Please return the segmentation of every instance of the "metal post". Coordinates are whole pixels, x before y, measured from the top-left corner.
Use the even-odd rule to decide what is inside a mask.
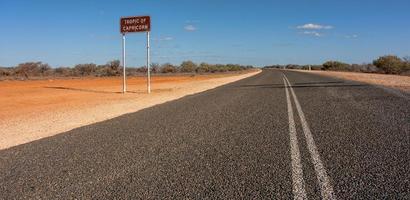
[[[147,35],[147,92],[150,93],[151,93],[151,85],[150,81],[151,83],[150,76],[150,33],[148,30]]]
[[[126,58],[125,41],[125,34],[123,34],[122,43],[122,52],[123,56],[122,54],[123,71],[123,93],[126,93]]]

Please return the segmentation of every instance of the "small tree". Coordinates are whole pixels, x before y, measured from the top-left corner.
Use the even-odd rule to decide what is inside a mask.
[[[378,59],[373,61],[373,64],[377,67],[383,70],[385,73],[390,74],[399,74],[404,71],[405,71],[406,65],[404,61],[398,57],[393,55],[386,55],[388,56],[383,56],[378,58]]]
[[[161,68],[161,73],[173,73],[177,72],[177,68],[170,63],[166,63],[162,65]]]
[[[200,63],[200,65],[196,68],[196,72],[198,73],[202,73],[209,72],[210,65],[207,63],[204,62]]]
[[[74,67],[75,72],[77,75],[86,76],[93,75],[97,68],[97,65],[92,63],[88,63],[90,64],[79,64]]]
[[[109,62],[108,61],[107,65],[109,69],[109,75],[118,75],[120,74],[122,70],[121,69],[121,65],[120,60],[113,60]]]
[[[180,70],[182,71],[180,72],[188,73],[195,72],[197,67],[197,66],[194,62],[190,61],[185,61],[183,62],[182,62]]]
[[[150,68],[151,66],[151,71],[152,73],[156,73],[160,72],[160,65],[157,63],[151,63]]]
[[[40,62],[26,62],[28,63],[23,63],[19,64],[16,68],[16,74],[21,75],[22,75],[27,79],[30,77],[28,76],[33,76],[46,75],[51,69],[51,67],[47,64]]]

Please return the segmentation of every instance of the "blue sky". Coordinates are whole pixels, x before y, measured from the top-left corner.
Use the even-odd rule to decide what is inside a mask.
[[[402,57],[410,55],[410,1],[404,0],[269,0],[248,1],[250,0],[110,0],[0,0],[0,66],[11,66],[28,61],[43,61],[55,67],[62,66],[72,66],[76,64],[93,62],[99,64],[121,57],[121,36],[119,32],[119,20],[121,16],[150,15],[152,19],[152,61],[158,63],[170,62],[177,64],[184,60],[192,60],[196,62],[249,64],[260,66],[272,64],[320,64],[327,60],[337,60],[353,63],[371,62],[376,57],[387,54],[394,54]],[[128,63],[133,66],[142,66],[145,62],[145,33],[127,35],[127,49]]]

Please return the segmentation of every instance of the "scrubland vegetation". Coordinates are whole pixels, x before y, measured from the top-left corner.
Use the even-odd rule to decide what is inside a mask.
[[[267,66],[264,68],[276,68],[297,69],[301,69],[308,70],[309,67],[313,70],[339,71],[358,72],[371,73],[392,74],[405,75],[410,76],[410,57],[400,58],[398,56],[390,55],[385,55],[387,56],[382,56],[378,58],[371,63],[357,64],[349,64],[338,61],[328,61],[320,65],[277,65]]]
[[[38,62],[28,62],[19,64],[14,67],[0,67],[0,79],[20,79],[24,80],[29,79],[38,79],[52,77],[99,77],[118,76],[122,75],[122,67],[119,60],[114,60],[102,65],[98,65],[93,63],[79,64],[72,67],[60,67],[54,68],[46,63]],[[234,64],[213,64],[203,63],[197,64],[191,61],[185,61],[178,65],[174,65],[170,63],[166,63],[161,65],[156,63],[151,64],[151,72],[159,74],[178,73],[188,73],[192,74],[199,73],[214,73],[221,72],[240,71],[253,68],[253,66],[245,66]],[[147,71],[146,65],[142,67],[127,67],[126,72],[128,76],[133,76],[145,74]]]

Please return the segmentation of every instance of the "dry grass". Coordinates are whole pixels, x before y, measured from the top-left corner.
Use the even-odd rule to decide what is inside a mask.
[[[352,72],[343,72],[323,71],[304,71],[306,72],[335,77],[343,79],[356,81],[377,85],[379,85],[396,89],[407,92],[410,92],[410,76],[391,75],[381,74],[360,73]]]

